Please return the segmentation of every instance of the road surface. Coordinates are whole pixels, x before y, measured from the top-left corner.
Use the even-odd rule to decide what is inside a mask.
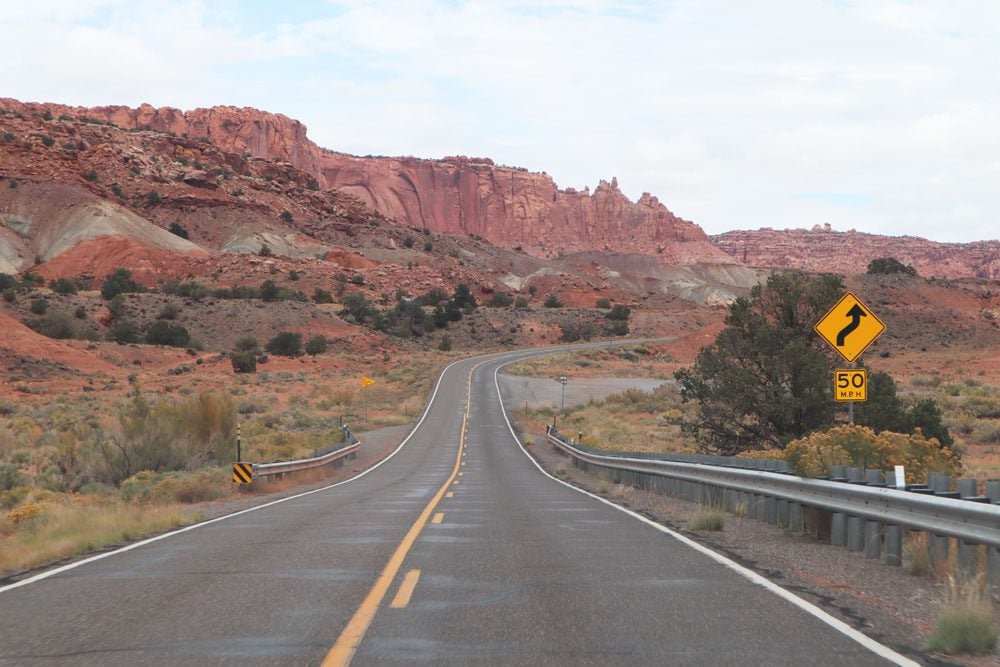
[[[494,375],[498,365],[530,353],[520,352],[459,361],[445,370],[424,418],[394,456],[358,478],[171,535],[0,592],[0,665],[303,665],[468,664],[849,665],[891,664],[893,655],[872,643],[882,656],[765,588],[660,530],[544,475],[516,443],[503,414]]]

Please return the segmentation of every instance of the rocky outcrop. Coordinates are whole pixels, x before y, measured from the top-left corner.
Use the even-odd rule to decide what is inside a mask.
[[[951,279],[962,278],[1000,279],[1000,241],[985,241],[970,243],[941,243],[910,236],[894,237],[861,233],[856,231],[836,232],[827,225],[806,229],[777,230],[765,228],[754,231],[733,231],[711,237],[712,242],[736,261],[753,267],[799,269],[852,275],[865,273],[870,261],[877,258],[892,257],[915,268],[920,276]]]
[[[670,265],[730,261],[727,255],[714,248],[701,228],[672,214],[656,197],[646,193],[634,203],[619,190],[616,179],[601,182],[595,190],[559,189],[548,174],[495,165],[491,159],[459,157],[431,160],[412,158],[357,157],[321,149],[306,137],[306,126],[290,118],[253,109],[223,106],[185,111],[169,108],[111,106],[88,108],[22,102],[0,98],[0,111],[111,124],[127,130],[147,130],[195,139],[205,139],[221,149],[246,156],[284,161],[314,176],[319,186],[350,192],[376,211],[401,224],[443,233],[477,235],[501,247],[518,248],[540,257],[587,250],[656,254]]]
[[[123,106],[107,106],[86,108],[47,103],[24,103],[8,98],[0,99],[0,109],[8,112],[35,115],[45,114],[54,118],[69,117],[78,120],[113,124],[125,130],[148,130],[197,139],[205,139],[226,150],[257,158],[280,159],[316,176],[320,174],[320,149],[307,138],[305,125],[284,115],[270,113],[251,108],[220,106],[183,111],[169,107],[157,108],[147,104],[134,108]]]
[[[659,254],[667,263],[726,262],[731,260],[712,246],[701,228],[672,214],[657,198],[646,193],[636,202],[631,202],[620,190],[616,179],[601,181],[595,190],[559,189],[549,175],[495,165],[490,159],[459,157],[431,160],[412,158],[372,158],[325,152],[322,159],[324,184],[353,194],[374,209],[402,223],[445,233],[478,235],[502,247],[519,247],[531,254],[542,256],[588,250]]]

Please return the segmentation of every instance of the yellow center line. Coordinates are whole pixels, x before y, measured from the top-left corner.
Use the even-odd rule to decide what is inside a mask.
[[[456,456],[455,466],[449,477],[421,513],[398,546],[380,575],[322,662],[323,667],[345,667],[349,665],[392,583],[399,571],[405,558],[436,507],[459,472],[460,456]],[[473,371],[486,362],[482,362],[470,369],[467,379],[467,401],[460,434],[460,451],[465,442],[465,437],[471,404],[471,380]]]
[[[459,477],[463,476],[464,473],[463,472],[459,472],[458,475]]]
[[[440,524],[442,521],[444,516],[444,512],[437,512],[433,517],[431,523],[436,524]]]
[[[452,498],[454,494],[453,492],[449,492],[446,494],[446,498]]]
[[[390,603],[390,608],[400,609],[406,607],[409,603],[421,573],[420,569],[411,569],[405,576],[403,581],[398,590],[396,595]]]

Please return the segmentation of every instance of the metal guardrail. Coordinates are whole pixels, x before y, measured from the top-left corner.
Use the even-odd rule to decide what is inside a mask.
[[[348,430],[347,434],[348,438],[344,445],[311,458],[298,460],[263,464],[253,464],[254,477],[279,477],[286,474],[323,466],[333,463],[336,465],[339,460],[342,464],[342,459],[353,460],[361,446],[361,442],[352,434]]]
[[[800,478],[794,475],[705,464],[602,455],[583,450],[550,433],[548,441],[576,460],[592,465],[632,475],[668,478],[730,491],[783,500],[805,507],[812,507],[894,526],[901,526],[941,536],[956,538],[968,543],[1000,547],[1000,506],[921,494],[890,488],[880,488],[824,480]],[[633,481],[641,484],[643,480],[637,476]]]

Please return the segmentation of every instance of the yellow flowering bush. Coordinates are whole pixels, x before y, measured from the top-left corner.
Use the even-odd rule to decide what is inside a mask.
[[[816,477],[828,475],[832,465],[844,465],[875,469],[892,470],[895,465],[904,465],[906,472],[907,483],[913,483],[923,480],[928,471],[955,474],[960,470],[960,461],[954,452],[941,446],[937,439],[924,437],[918,428],[912,435],[885,431],[877,434],[870,428],[853,425],[843,425],[821,432],[817,432],[788,444],[784,451],[784,457],[796,474],[805,477]]]

